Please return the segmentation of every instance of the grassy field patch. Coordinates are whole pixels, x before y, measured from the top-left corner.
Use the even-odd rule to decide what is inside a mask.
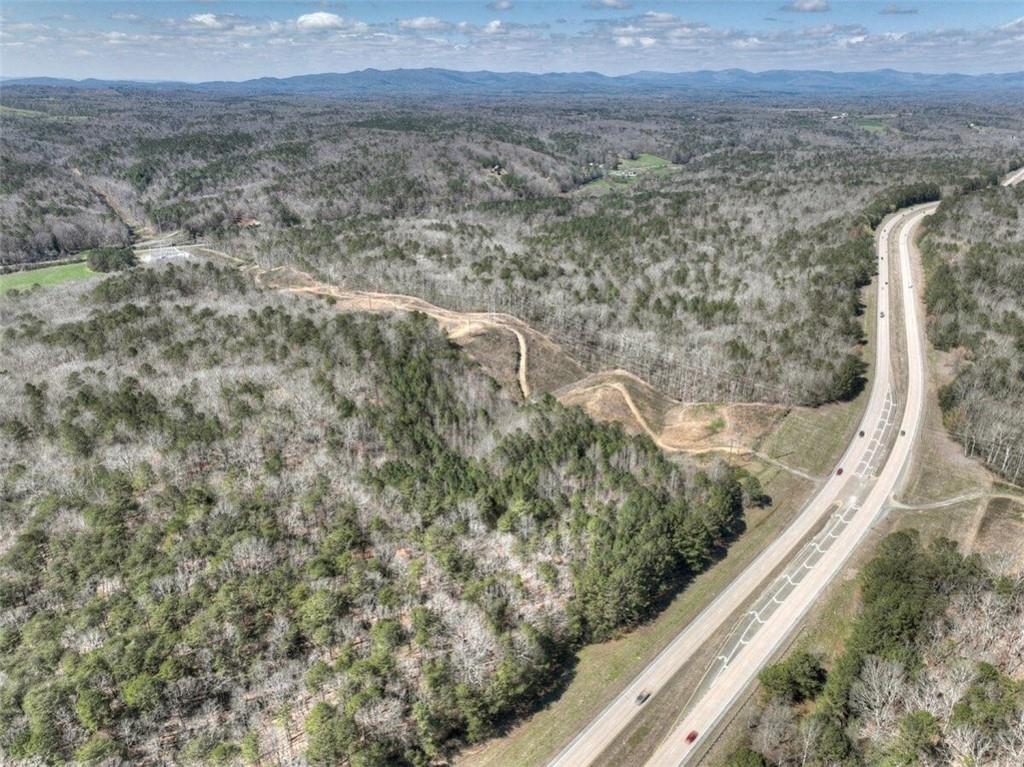
[[[627,171],[632,170],[640,171],[641,170],[647,171],[669,167],[672,164],[667,160],[653,154],[640,154],[636,159],[624,159],[619,162],[617,166],[617,170]]]
[[[16,289],[21,290],[28,290],[34,285],[45,287],[71,281],[85,279],[95,275],[84,262],[78,262],[32,270],[20,271],[0,276],[0,294]]]
[[[22,109],[5,106],[0,106],[0,116],[7,117],[49,117],[46,113],[33,110]]]
[[[849,435],[862,413],[862,407],[851,407],[851,403],[829,404],[818,408],[795,408],[785,417],[777,430],[768,437],[761,449],[767,455],[785,464],[819,476],[829,473],[849,441]]]
[[[610,171],[605,175],[589,183],[585,184],[583,188],[589,191],[599,191],[603,192],[630,187],[641,177],[647,175],[659,175],[670,172],[674,165],[670,161],[655,155],[645,153],[631,159],[627,158],[619,160],[614,169]]]
[[[862,118],[854,123],[859,127],[871,133],[882,133],[888,129],[888,124],[883,119],[877,118]]]
[[[78,115],[56,115],[45,112],[4,106],[0,106],[0,117],[9,118],[20,118],[65,121],[83,121],[88,119],[87,117]]]

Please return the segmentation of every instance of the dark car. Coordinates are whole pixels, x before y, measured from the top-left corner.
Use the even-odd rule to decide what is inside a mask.
[[[837,476],[842,475],[843,473],[843,468],[838,468],[836,472]]]
[[[645,689],[637,695],[635,701],[636,705],[641,705],[647,701],[650,697],[651,693]]]
[[[696,740],[698,736],[698,732],[695,730],[689,733],[686,737],[686,743],[692,743]]]
[[[865,432],[866,431],[862,430],[858,432],[860,437],[864,437],[865,436]]]

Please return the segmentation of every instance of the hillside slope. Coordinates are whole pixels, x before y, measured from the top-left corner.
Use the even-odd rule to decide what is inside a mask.
[[[549,398],[522,406],[472,364],[421,314],[389,318],[337,312],[328,305],[253,287],[243,272],[208,265],[138,269],[100,282],[6,297],[0,304],[3,414],[0,420],[0,527],[0,751],[10,760],[230,761],[284,762],[298,753],[314,764],[422,764],[489,733],[533,706],[564,677],[573,648],[647,618],[665,596],[717,557],[742,525],[743,498],[760,495],[755,482],[721,465],[708,474],[667,461],[649,440],[591,420]]]

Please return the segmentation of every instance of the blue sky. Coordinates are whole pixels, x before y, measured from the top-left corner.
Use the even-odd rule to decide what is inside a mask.
[[[0,5],[0,75],[198,80],[247,78],[362,69],[432,66],[466,70],[576,71],[593,70],[614,74],[645,70],[815,68],[839,70],[865,70],[885,67],[924,72],[1004,72],[1024,69],[1024,3],[944,0],[860,1],[828,0],[723,1],[563,0],[480,0],[387,2],[383,0],[238,2],[142,0],[136,2],[5,0]]]

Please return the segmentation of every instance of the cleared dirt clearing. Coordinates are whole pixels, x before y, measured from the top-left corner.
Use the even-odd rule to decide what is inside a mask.
[[[645,433],[661,448],[670,452],[714,452],[755,453],[755,446],[775,428],[790,409],[783,406],[755,403],[730,404],[683,403],[666,396],[642,379],[623,369],[587,374],[583,366],[554,341],[514,316],[502,313],[453,311],[409,295],[350,290],[320,282],[305,272],[285,267],[256,274],[259,284],[288,292],[330,298],[338,310],[380,313],[389,312],[419,312],[436,320],[452,341],[458,344],[494,378],[505,385],[514,381],[523,399],[550,393],[565,405],[580,406],[595,420],[619,422],[632,433]]]

